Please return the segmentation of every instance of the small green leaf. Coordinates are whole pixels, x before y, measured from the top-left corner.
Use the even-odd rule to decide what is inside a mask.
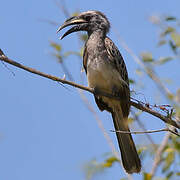
[[[177,53],[176,48],[177,50],[177,48],[173,41],[172,42],[170,39],[169,44],[172,50],[176,55]]]
[[[167,152],[167,156],[165,158],[165,164],[162,170],[162,172],[166,172],[169,168],[173,162],[174,160],[175,155],[174,150],[173,148],[168,148],[164,151]]]
[[[158,43],[158,46],[161,46],[167,43],[167,41],[163,39],[164,40],[160,40]]]
[[[102,166],[105,167],[111,167],[112,166],[114,162],[119,162],[119,160],[115,157],[113,156],[109,158],[104,162],[106,163],[102,163]]]
[[[152,175],[149,173],[143,173],[143,180],[151,180],[152,179]]]
[[[167,21],[176,21],[177,20],[176,17],[172,16],[168,16],[164,19]]]
[[[163,37],[170,33],[174,32],[175,30],[173,27],[169,26],[161,33],[161,35],[159,36]]]
[[[84,48],[83,46],[80,50],[80,56],[83,57],[84,49]]]
[[[160,57],[158,61],[156,61],[156,64],[160,65],[164,64],[169,61],[173,59],[172,57]]]
[[[51,42],[50,44],[56,51],[60,52],[61,50],[61,45],[58,44],[54,42]]]
[[[113,156],[109,158],[105,161],[111,163],[119,161],[118,162],[120,161],[114,156]]]
[[[132,117],[128,117],[128,124],[131,124],[134,120]]]
[[[180,47],[180,34],[176,32],[172,32],[171,35],[171,37],[173,41],[177,47]]]
[[[95,160],[93,160],[89,162],[84,165],[84,169],[86,177],[87,180],[93,179],[91,178],[98,174],[103,172],[104,171],[104,167],[102,167],[102,165]]]
[[[168,179],[175,173],[171,171],[165,176],[168,178]]]
[[[63,61],[63,59],[61,55],[57,54],[55,54],[55,56],[58,60],[59,63],[62,63]]]
[[[153,62],[154,60],[151,53],[149,52],[143,52],[142,54],[141,52],[141,57],[144,62]]]
[[[136,74],[140,76],[144,75],[143,74],[142,70],[138,68],[138,69],[135,70]]]
[[[141,155],[146,149],[147,151],[147,147],[143,146],[145,147],[142,147],[138,148],[138,154]]]
[[[82,41],[86,42],[88,38],[88,35],[86,34],[82,34],[81,33],[80,38]]]
[[[51,53],[52,55],[53,56],[57,59],[59,63],[62,63],[63,59],[63,57],[58,53]]]
[[[180,142],[179,138],[176,138],[174,141],[173,139],[174,147],[176,150],[176,151],[180,153]],[[177,116],[177,113],[176,114]]]
[[[112,163],[109,163],[107,162],[101,165],[105,168],[108,168],[112,166]]]
[[[79,12],[74,12],[74,14],[73,12],[71,16],[73,17],[74,16],[78,16],[79,14]]]
[[[174,99],[174,95],[172,93],[168,93],[168,95],[167,95],[170,100],[173,100]]]
[[[131,84],[135,84],[135,81],[134,80],[129,78],[129,83]]]

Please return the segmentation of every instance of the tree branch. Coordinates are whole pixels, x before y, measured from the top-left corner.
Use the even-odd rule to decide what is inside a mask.
[[[180,129],[180,125],[175,121],[173,120],[169,117],[165,116],[154,110],[146,106],[139,103],[137,103],[133,101],[131,101],[131,105],[135,107],[136,107],[136,108],[151,114],[152,115],[157,117],[166,123],[171,125],[179,129]]]
[[[77,88],[82,89],[89,92],[93,94],[95,94],[95,93],[94,89],[80,85],[70,81],[68,81],[64,79],[59,78],[55,76],[53,76],[49,74],[44,73],[37,70],[23,65],[13,60],[8,58],[8,57],[4,55],[3,51],[0,48],[0,60],[5,62],[29,72],[44,77],[48,79],[50,79],[54,81],[61,82],[61,83],[70,85]],[[151,114],[152,115],[159,118],[160,119],[166,123],[171,125],[179,129],[180,129],[180,124],[173,120],[169,117],[163,115],[140,103],[135,102],[131,100],[130,103],[132,106],[136,107],[136,108]],[[120,100],[120,98],[116,96],[116,97],[110,94],[104,92],[100,92],[99,95],[100,95],[115,99]]]
[[[116,132],[126,134],[140,134],[151,133],[160,132],[167,131],[172,133],[180,137],[180,134],[177,133],[172,130],[171,130],[168,128],[165,128],[157,130],[141,131],[121,131],[117,130],[119,131],[111,130],[111,132]]]

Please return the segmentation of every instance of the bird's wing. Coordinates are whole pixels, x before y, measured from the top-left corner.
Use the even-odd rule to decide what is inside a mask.
[[[110,38],[106,37],[105,40],[105,45],[109,59],[117,70],[122,78],[127,84],[129,86],[128,72],[127,71],[125,63],[122,56],[121,55],[118,49]]]
[[[105,46],[107,51],[108,59],[114,67],[119,73],[119,74],[124,81],[125,83],[123,84],[121,89],[118,89],[118,92],[116,92],[121,99],[121,104],[124,116],[127,117],[129,113],[129,107],[130,96],[129,83],[128,74],[125,63],[122,56],[121,55],[118,49],[115,45],[110,38],[106,37],[105,40]]]
[[[127,71],[126,66],[122,57],[118,49],[112,41],[112,40],[107,37],[105,39],[105,46],[109,62],[110,60],[112,65],[119,73],[119,74],[124,81],[125,82],[122,86],[121,84],[122,89],[117,89],[117,92],[114,93],[121,97],[121,101],[120,101],[124,116],[127,117],[129,113],[129,108],[130,108],[129,104],[130,96],[129,84],[128,75]],[[106,110],[111,112],[112,111],[110,107],[103,101],[101,97],[96,97],[95,95],[95,100],[98,106],[101,111]],[[88,54],[87,50],[86,45],[85,45],[83,57],[83,64],[86,74],[87,72],[87,66]]]

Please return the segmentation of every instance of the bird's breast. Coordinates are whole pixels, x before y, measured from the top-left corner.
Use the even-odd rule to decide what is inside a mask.
[[[114,86],[119,87],[121,87],[122,81],[122,79],[119,73],[118,72],[105,57],[101,58],[102,57],[94,57],[91,59],[92,58],[88,58],[87,63],[87,73],[88,83],[89,87],[94,88],[98,88],[103,91],[111,93]]]

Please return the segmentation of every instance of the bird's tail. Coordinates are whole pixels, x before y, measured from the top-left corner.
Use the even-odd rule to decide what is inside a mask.
[[[127,173],[139,173],[141,169],[141,162],[138,155],[135,145],[132,138],[131,134],[120,133],[116,132],[116,134],[118,141],[121,153],[122,162],[125,169]],[[118,131],[129,131],[128,122],[126,121],[128,121],[127,117],[125,118],[123,118],[121,109],[113,112],[112,111],[112,116],[114,124],[115,130]]]

